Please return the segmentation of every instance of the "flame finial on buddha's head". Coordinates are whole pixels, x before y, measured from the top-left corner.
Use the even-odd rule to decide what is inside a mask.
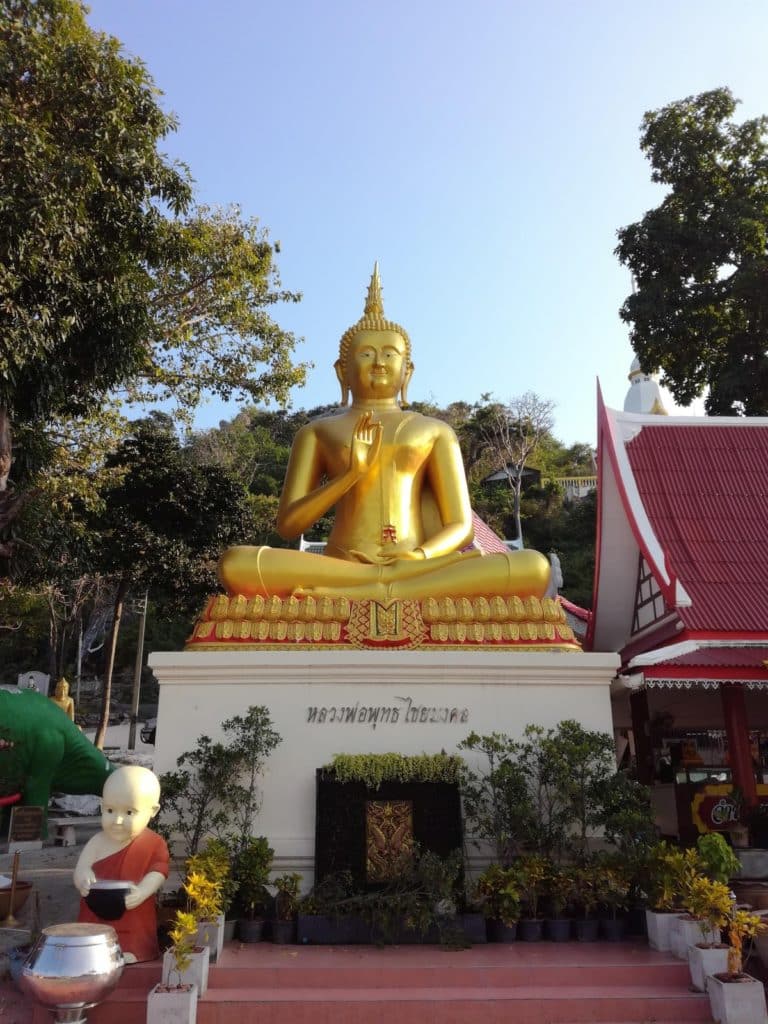
[[[381,282],[378,264],[376,260],[368,288],[362,317],[343,334],[340,341],[339,356],[336,365],[337,372],[342,388],[342,406],[347,404],[349,392],[344,382],[349,347],[356,335],[364,330],[381,331],[393,331],[401,335],[406,345],[406,363],[411,366],[411,347],[409,335],[402,326],[385,318],[383,304]],[[403,389],[402,399],[404,404],[407,398]]]

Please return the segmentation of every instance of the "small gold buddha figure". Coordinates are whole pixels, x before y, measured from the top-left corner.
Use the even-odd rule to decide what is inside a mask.
[[[69,694],[69,682],[62,676],[56,683],[54,694],[49,699],[60,708],[73,722],[75,717],[75,704],[73,699]]]
[[[230,547],[219,560],[219,577],[228,594],[248,597],[306,595],[371,599],[379,602],[447,596],[510,595],[543,597],[549,584],[550,566],[545,556],[530,550],[485,555],[467,548],[473,539],[472,514],[459,443],[452,429],[445,422],[404,409],[413,369],[409,336],[401,326],[385,319],[377,264],[370,282],[363,317],[342,336],[335,371],[342,390],[340,410],[312,421],[298,432],[292,448],[277,516],[277,530],[286,539],[297,538],[333,507],[336,515],[324,554],[251,546]]]

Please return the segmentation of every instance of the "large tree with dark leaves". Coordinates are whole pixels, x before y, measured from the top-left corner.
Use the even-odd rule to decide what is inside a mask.
[[[134,424],[131,434],[109,461],[123,471],[120,481],[103,492],[103,511],[93,522],[93,530],[99,539],[100,556],[94,559],[97,568],[117,579],[113,617],[107,647],[101,722],[94,742],[102,744],[108,720],[114,658],[125,599],[130,589],[151,590],[154,598],[167,608],[190,614],[201,607],[204,597],[216,589],[216,559],[225,548],[249,536],[251,516],[247,492],[238,479],[219,465],[198,463],[180,441],[169,416],[157,413]]]
[[[651,162],[653,180],[669,189],[663,201],[639,221],[620,230],[617,256],[631,270],[637,287],[622,306],[621,317],[631,325],[631,341],[644,369],[662,369],[664,381],[678,401],[686,405],[708,388],[706,403],[709,414],[768,415],[768,117],[734,122],[737,101],[727,88],[718,88],[647,113],[642,123],[641,146]]]
[[[221,211],[193,207],[190,172],[169,160],[158,149],[176,121],[159,107],[155,85],[141,61],[127,57],[116,39],[94,31],[86,24],[84,7],[78,0],[4,0],[0,19],[0,528],[16,512],[19,489],[8,485],[11,471],[11,424],[43,431],[51,421],[91,415],[107,396],[122,388],[129,397],[175,397],[183,405],[193,405],[206,389],[228,397],[235,392],[255,400],[285,395],[303,372],[289,358],[295,340],[272,321],[266,311],[270,304],[298,296],[281,290],[274,265],[274,249],[254,220],[243,220],[235,207]],[[9,484],[24,482],[34,469],[20,461]]]

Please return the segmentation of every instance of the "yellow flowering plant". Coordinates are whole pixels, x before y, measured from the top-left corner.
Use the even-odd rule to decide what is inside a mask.
[[[193,871],[188,874],[184,884],[184,888],[190,902],[194,918],[199,922],[216,920],[222,912],[222,904],[221,883],[197,871]]]
[[[698,875],[690,880],[682,906],[698,923],[704,939],[709,933],[718,932],[727,925],[732,906],[731,895],[727,885],[721,882],[712,880],[704,875]]]
[[[733,978],[738,977],[743,971],[743,949],[744,939],[753,938],[766,931],[766,925],[760,916],[744,910],[733,909],[728,919],[727,926],[729,941],[728,964],[728,974]]]
[[[183,972],[190,966],[192,955],[195,949],[198,921],[193,913],[179,909],[176,913],[169,935],[172,942],[171,951],[173,958],[173,967],[179,978],[180,985]]]

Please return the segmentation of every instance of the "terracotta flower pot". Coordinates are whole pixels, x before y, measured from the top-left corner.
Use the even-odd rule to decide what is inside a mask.
[[[33,888],[33,883],[28,881],[24,881],[17,879],[14,895],[12,913],[15,915],[25,904]],[[8,917],[11,910],[10,904],[11,900],[11,887],[0,889],[0,921],[4,920]]]

